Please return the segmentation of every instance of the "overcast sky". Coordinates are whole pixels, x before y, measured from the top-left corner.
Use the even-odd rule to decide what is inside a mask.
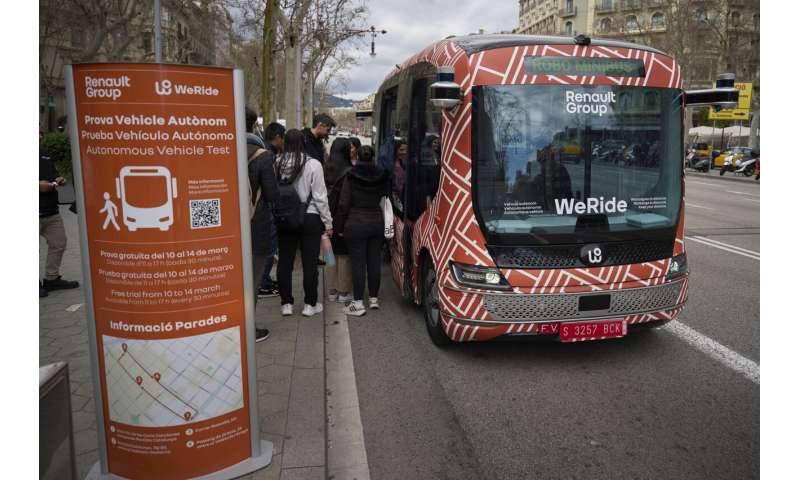
[[[389,70],[434,42],[450,35],[460,35],[477,32],[482,28],[488,33],[511,30],[517,26],[519,0],[368,0],[369,16],[367,25],[373,25],[378,29],[385,29],[388,33],[376,39],[376,57],[369,57],[369,36],[356,54],[359,64],[346,73],[348,79],[346,95],[340,91],[333,93],[352,99],[362,99],[376,90]]]

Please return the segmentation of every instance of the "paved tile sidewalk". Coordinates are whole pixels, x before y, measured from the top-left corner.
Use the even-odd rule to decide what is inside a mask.
[[[259,301],[256,316],[258,325],[268,327],[273,334],[269,339],[256,345],[259,418],[262,438],[274,443],[273,461],[270,466],[244,478],[250,480],[277,479],[325,479],[325,421],[324,324],[321,314],[309,319],[300,315],[302,305],[295,305],[295,316],[282,318],[279,314],[280,303],[278,297]],[[40,300],[39,331],[39,365],[60,361],[68,361],[71,386],[74,430],[79,478],[83,479],[98,459],[97,436],[89,353],[84,291],[82,287],[74,290],[57,291]],[[83,286],[78,239],[77,217],[66,209],[61,208],[68,239],[68,247],[60,270],[65,279],[80,281]],[[40,236],[40,278],[44,269],[46,244]],[[302,300],[301,276],[296,273],[294,281],[296,299]]]

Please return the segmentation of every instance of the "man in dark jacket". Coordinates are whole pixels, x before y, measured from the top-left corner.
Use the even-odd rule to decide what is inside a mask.
[[[318,160],[323,164],[325,163],[325,150],[323,142],[327,139],[332,128],[336,126],[335,121],[328,115],[323,113],[313,116],[312,127],[303,129],[305,152],[309,156]]]
[[[39,156],[40,165],[39,196],[39,202],[40,236],[44,237],[48,246],[45,268],[45,277],[40,286],[40,297],[47,296],[49,291],[76,288],[80,285],[77,281],[67,281],[62,279],[59,272],[61,263],[66,247],[67,239],[62,219],[59,211],[57,186],[64,185],[65,179],[59,175],[50,156],[40,149]]]
[[[260,278],[260,286],[258,294],[259,298],[273,297],[279,295],[277,282],[272,279],[270,275],[277,252],[277,230],[274,224],[274,219],[271,208],[266,209],[267,222],[270,227],[270,235],[267,242],[266,260],[263,273]],[[265,149],[272,153],[274,160],[283,150],[283,142],[286,129],[280,124],[276,122],[271,122],[264,130],[264,137]],[[255,276],[259,272],[254,272]]]
[[[271,225],[269,219],[271,206],[278,198],[278,186],[274,170],[274,154],[266,148],[262,138],[255,133],[257,128],[257,116],[255,112],[246,107],[248,171],[252,197],[250,201],[256,202],[256,209],[251,221],[251,236],[254,297],[257,303],[260,284],[260,279],[266,263],[271,235]],[[271,335],[268,329],[256,328],[256,343],[265,340]]]

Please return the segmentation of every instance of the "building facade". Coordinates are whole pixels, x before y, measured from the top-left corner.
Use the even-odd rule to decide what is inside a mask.
[[[40,131],[54,131],[65,124],[65,90],[63,78],[63,65],[81,62],[155,62],[155,47],[152,2],[128,2],[132,6],[126,10],[107,9],[102,15],[77,12],[75,8],[54,0],[42,0],[40,4],[39,29]],[[162,62],[169,63],[230,66],[236,46],[232,27],[233,21],[225,8],[216,0],[162,3],[161,21],[162,31]]]
[[[684,69],[685,88],[706,88],[723,72],[735,72],[738,81],[754,83],[753,109],[757,109],[760,80],[760,0],[520,0],[519,23],[516,33],[533,34],[557,34],[573,36],[578,34],[619,39],[652,46],[675,56]]]

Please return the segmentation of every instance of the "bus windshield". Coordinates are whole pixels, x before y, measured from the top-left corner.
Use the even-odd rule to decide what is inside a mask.
[[[169,201],[169,185],[167,177],[160,175],[132,175],[124,177],[125,193],[125,202],[129,205],[136,208],[156,208],[164,206]]]
[[[473,199],[481,226],[490,241],[542,244],[636,239],[646,235],[674,235],[680,207],[682,166],[681,97],[678,89],[612,86],[570,85],[498,85],[477,87],[474,96],[473,158],[474,166]]]

